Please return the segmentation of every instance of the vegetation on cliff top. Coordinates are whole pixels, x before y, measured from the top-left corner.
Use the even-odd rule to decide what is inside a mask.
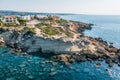
[[[54,35],[58,34],[63,33],[68,36],[71,36],[71,32],[69,30],[59,27],[54,27],[50,24],[42,23],[40,23],[35,26],[41,30],[41,31],[47,35]]]
[[[59,29],[55,27],[53,27],[49,24],[43,23],[39,23],[41,24],[37,24],[36,27],[42,30],[42,32],[48,35],[55,35],[59,33]]]
[[[69,22],[65,21],[67,20],[61,19],[56,21],[59,25],[66,26],[68,24],[65,24]]]
[[[70,23],[66,20],[62,19],[58,19],[56,20],[49,16],[50,17],[44,18],[43,18],[45,22],[37,24],[35,26],[40,29],[44,34],[45,32],[45,35],[53,35],[62,34],[62,33],[66,35],[67,36],[71,36],[71,32],[68,30],[69,28],[68,24]]]

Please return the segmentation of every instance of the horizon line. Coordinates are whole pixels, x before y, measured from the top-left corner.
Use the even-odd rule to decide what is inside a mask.
[[[99,14],[87,13],[89,14],[85,13],[74,13],[70,12],[72,13],[68,12],[69,13],[65,12],[46,12],[34,11],[25,11],[15,10],[11,10],[3,9],[5,10],[0,10],[1,11],[10,11],[17,12],[21,12],[25,13],[23,12],[34,13],[42,13],[55,14],[65,14],[78,15],[92,15],[105,16],[120,16],[120,14]]]

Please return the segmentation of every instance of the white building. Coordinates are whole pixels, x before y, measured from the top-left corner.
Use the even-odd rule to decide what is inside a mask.
[[[47,18],[47,16],[45,15],[36,15],[36,17],[40,19],[45,18]]]
[[[4,16],[0,19],[5,23],[15,23],[19,24],[18,20],[17,22],[17,17],[15,16]]]
[[[29,15],[25,16],[19,16],[25,20],[30,21],[31,20],[31,16]]]

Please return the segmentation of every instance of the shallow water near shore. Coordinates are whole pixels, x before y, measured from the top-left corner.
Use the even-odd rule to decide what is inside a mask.
[[[19,54],[12,54],[10,53],[8,48],[0,48],[0,80],[119,80],[120,78],[120,67],[119,67],[116,65],[115,65],[111,68],[107,67],[109,66],[103,61],[104,62],[95,61],[91,63],[87,61],[82,63],[74,63],[69,65],[65,65],[57,62],[53,62],[52,60],[40,57],[27,55],[28,56],[24,56]],[[100,67],[96,66],[96,62],[97,64],[98,62],[102,64],[101,65]],[[105,70],[109,68],[109,70],[110,71],[107,71]]]

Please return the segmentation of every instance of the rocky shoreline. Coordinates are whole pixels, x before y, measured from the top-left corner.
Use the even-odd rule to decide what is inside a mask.
[[[110,67],[114,66],[114,64],[118,64],[119,67],[120,65],[120,49],[118,49],[112,46],[113,45],[109,45],[105,42],[107,41],[102,41],[104,40],[101,41],[99,42],[103,45],[107,45],[104,47],[99,47],[98,45],[98,48],[96,52],[97,53],[94,53],[89,50],[83,50],[85,49],[82,50],[78,53],[68,54],[64,54],[58,55],[53,57],[53,60],[63,62],[63,63],[68,65],[74,62],[78,62],[79,63],[87,61],[91,61],[90,62],[98,60],[96,61],[105,61],[109,66]],[[101,38],[95,38],[94,40],[97,41],[95,40],[99,41],[99,39],[101,40]],[[98,64],[95,65],[102,65],[98,63]],[[92,39],[94,38],[88,37]]]
[[[79,62],[89,61],[91,62],[95,60],[103,61],[104,59],[109,65],[109,67],[111,67],[115,64],[114,63],[118,64],[119,67],[120,65],[120,49],[119,49],[115,47],[111,45],[113,44],[109,44],[105,41],[100,38],[94,38],[86,36],[82,33],[87,29],[91,30],[90,29],[92,28],[92,24],[83,23],[79,22],[76,22],[72,21],[78,26],[71,27],[74,28],[69,31],[73,30],[75,35],[71,37],[60,38],[56,39],[52,37],[48,37],[38,36],[31,34],[27,34],[27,32],[22,32],[24,33],[18,32],[15,29],[13,30],[6,28],[8,29],[5,29],[1,27],[0,30],[1,31],[0,36],[0,46],[6,46],[11,48],[11,50],[17,53],[21,53],[35,55],[40,55],[38,56],[45,55],[50,56],[50,58],[54,61],[58,61],[62,62],[67,65],[72,64],[70,63],[76,62],[81,63]],[[80,35],[76,37],[76,34],[78,34]],[[101,64],[97,64],[95,65],[99,65]]]

